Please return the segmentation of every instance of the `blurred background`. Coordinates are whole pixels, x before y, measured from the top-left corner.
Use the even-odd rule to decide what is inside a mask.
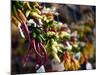
[[[82,44],[85,43],[86,45],[87,46],[83,49],[82,47],[80,50],[84,50],[84,52],[88,52],[89,54],[88,59],[89,57],[88,61],[92,64],[93,69],[96,69],[96,6],[81,5],[67,4],[63,4],[47,3],[40,3],[41,6],[44,6],[48,8],[56,9],[56,12],[60,13],[58,15],[54,15],[54,19],[57,21],[59,21],[63,23],[66,23],[71,30],[72,31],[77,31],[78,33],[78,39]],[[28,42],[21,38],[20,33],[18,29],[19,28],[12,24],[11,25],[11,46],[12,50],[11,51],[12,53],[11,60],[12,58],[11,62],[12,66],[11,65],[12,69],[12,73],[30,73],[35,72],[35,68],[34,65],[36,65],[32,62],[28,62],[27,66],[23,67],[22,64],[23,63],[22,60],[26,53],[28,48]],[[48,63],[46,67],[45,68],[46,72],[52,72],[53,70],[51,68],[50,61],[48,61]],[[84,65],[85,64],[81,65],[81,69],[79,70],[85,70]],[[35,61],[33,58],[32,61]],[[50,10],[52,9],[47,9]],[[34,55],[33,56],[34,58]]]

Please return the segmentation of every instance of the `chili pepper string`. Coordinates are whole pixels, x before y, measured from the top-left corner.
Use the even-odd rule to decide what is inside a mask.
[[[32,50],[34,50],[36,54],[36,61],[37,59],[36,64],[40,65],[38,66],[44,65],[47,60],[47,54],[46,50],[42,44],[43,43],[36,43],[36,40],[34,38],[30,43],[29,49],[27,53],[27,56],[25,56],[25,61],[24,66],[29,60],[29,58],[32,53]],[[42,51],[43,51],[44,55],[43,57],[40,53],[40,46]],[[43,59],[43,63],[39,60],[41,60],[42,57]]]
[[[26,39],[28,39],[30,47],[29,46],[28,54],[25,58],[27,63],[28,60],[30,55],[30,52],[33,48],[35,52],[37,57],[36,56],[37,60],[37,64],[40,64],[40,58],[42,57],[39,50],[41,49],[38,49],[41,47],[43,52],[44,54],[44,60],[43,64],[46,62],[47,58],[47,54],[46,50],[42,44],[43,43],[38,44],[40,43],[36,44],[36,39],[35,38],[33,39],[30,38],[30,32],[26,24],[26,22],[24,22],[22,17],[19,13],[18,17],[19,16],[22,26],[23,30],[24,30]],[[37,48],[35,47],[38,46]],[[32,42],[31,43],[31,41],[32,41]],[[39,46],[40,46],[40,47],[39,47]]]
[[[43,60],[43,64],[42,62],[43,66],[47,60],[47,53],[45,48],[42,43],[38,43],[39,48],[41,49],[44,54],[44,56],[42,56],[42,55],[38,53],[36,46],[36,40],[34,38],[33,42],[32,42],[35,53],[38,55],[39,59],[41,58],[45,58]],[[38,59],[38,61],[39,61],[39,60]]]

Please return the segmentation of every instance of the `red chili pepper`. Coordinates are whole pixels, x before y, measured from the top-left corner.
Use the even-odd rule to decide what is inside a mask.
[[[64,60],[65,60],[67,56],[66,57],[66,52],[64,52],[64,57],[63,55]]]
[[[22,23],[22,27],[26,35],[25,34],[26,39],[28,39],[29,43],[31,41],[30,38],[30,32],[26,24],[24,23]]]
[[[38,56],[43,57],[37,50],[36,48],[35,39],[33,39],[32,42],[32,46],[35,52]]]
[[[40,67],[41,63],[41,57],[36,54],[36,62]],[[40,53],[40,47],[39,42],[35,42],[36,44],[36,48],[38,53]]]
[[[44,54],[44,59],[43,64],[45,64],[47,60],[47,52],[45,48],[42,43],[38,43],[40,44],[40,48],[41,48]]]

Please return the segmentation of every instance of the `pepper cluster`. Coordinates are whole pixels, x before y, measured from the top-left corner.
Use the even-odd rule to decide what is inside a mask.
[[[68,25],[59,21],[56,21],[54,17],[55,16],[59,15],[58,11],[57,13],[56,10],[57,9],[47,8],[40,3],[40,4],[36,2],[31,2],[23,1],[25,2],[19,1],[13,1],[12,8],[12,23],[18,27],[22,37],[26,40],[27,40],[29,44],[29,48],[27,53],[25,57],[23,58],[24,60],[24,66],[29,60],[29,56],[30,58],[32,54],[35,54],[36,65],[40,65],[38,66],[44,65],[46,64],[48,60],[56,59],[59,63],[63,63],[65,68],[65,70],[76,70],[80,69],[80,65],[87,61],[88,60],[86,56],[85,49],[83,53],[80,48],[88,49],[85,45],[81,47],[81,42],[77,39],[82,35],[78,36],[78,31],[75,29],[74,29],[71,27],[73,30],[72,32]],[[49,9],[53,11],[51,11],[47,10]]]

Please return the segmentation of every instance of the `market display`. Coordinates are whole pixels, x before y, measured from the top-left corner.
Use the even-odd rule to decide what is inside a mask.
[[[82,70],[91,69],[95,69],[95,55],[96,51],[95,44],[95,39],[96,35],[95,30],[95,15],[92,15],[90,11],[86,10],[83,14],[85,14],[84,18],[80,21],[78,23],[68,24],[66,23],[68,22],[62,22],[65,20],[60,20],[60,17],[63,17],[64,13],[62,16],[59,10],[60,6],[60,4],[57,5],[59,5],[58,9],[55,3],[55,6],[46,4],[46,3],[33,2],[23,1],[12,1],[11,15],[12,31],[12,73],[24,73],[35,72],[33,73],[40,72],[46,72],[65,71]],[[89,12],[88,14],[86,13]],[[19,44],[18,42],[19,40]],[[15,66],[16,64],[16,68]]]

